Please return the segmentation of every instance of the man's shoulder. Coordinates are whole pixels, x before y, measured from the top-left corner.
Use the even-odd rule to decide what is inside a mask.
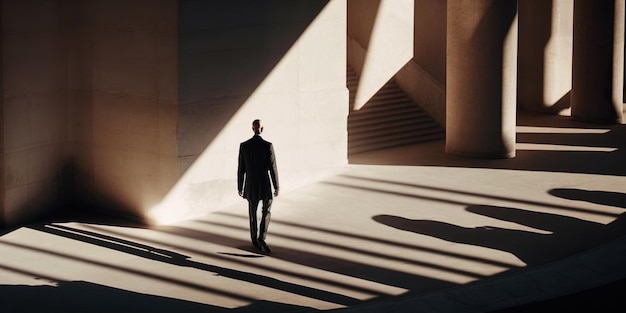
[[[254,144],[254,143],[256,140],[256,135],[255,137],[251,137],[251,138],[241,143],[241,145],[247,145]]]
[[[271,145],[272,143],[263,139],[263,138],[259,136],[255,136],[241,143],[241,145],[255,145],[260,144],[267,145]]]

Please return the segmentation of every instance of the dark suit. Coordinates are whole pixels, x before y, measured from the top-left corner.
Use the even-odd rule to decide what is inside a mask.
[[[263,140],[260,135],[256,135],[241,144],[239,151],[238,171],[237,175],[238,179],[238,188],[239,192],[243,192],[243,197],[247,199],[249,204],[249,208],[250,230],[252,242],[256,245],[258,240],[264,241],[271,216],[270,210],[273,198],[270,180],[270,178],[275,190],[279,190],[276,162],[272,143]],[[257,208],[260,201],[263,203],[260,230],[257,238]]]

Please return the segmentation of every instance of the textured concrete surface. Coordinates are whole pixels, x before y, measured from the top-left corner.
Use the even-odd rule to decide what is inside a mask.
[[[1,129],[4,136],[0,160],[0,225],[15,225],[49,214],[59,207],[87,203],[158,221],[201,215],[237,202],[237,195],[228,192],[233,183],[239,144],[252,136],[251,121],[258,118],[264,121],[266,138],[275,144],[284,191],[315,181],[346,165],[348,94],[345,81],[346,61],[345,32],[336,31],[346,26],[346,0],[281,1],[216,1],[138,0],[134,1],[106,0],[75,1],[71,0],[8,0],[3,2],[3,92]]]
[[[177,218],[188,218],[226,207],[237,201],[237,195],[229,192],[235,180],[239,144],[252,136],[251,122],[258,118],[264,122],[264,139],[274,143],[282,188],[306,184],[346,165],[346,118],[348,114],[348,92],[345,81],[346,61],[345,32],[336,31],[346,26],[346,0],[282,1],[195,1],[181,0],[179,4],[178,52],[179,86],[178,154],[181,177],[157,207],[148,213],[151,218],[161,220],[164,214]],[[177,210],[178,205],[184,205],[186,210]],[[316,155],[313,151],[325,151]]]
[[[178,178],[177,127],[177,0],[137,1],[76,1],[54,0],[12,1],[2,2],[3,24],[3,66],[2,71],[4,116],[2,125],[3,141],[2,174],[3,178],[0,223],[14,225],[48,214],[59,207],[66,206],[69,194],[77,195],[72,200],[83,198],[90,203],[115,203],[132,213],[139,214],[159,201]]]
[[[557,113],[569,107],[572,73],[573,2],[565,0],[555,1],[522,1],[518,7],[519,29],[518,89],[518,106],[532,111]]]
[[[51,203],[55,201],[57,195],[54,191],[59,189],[55,180],[66,163],[71,149],[70,139],[68,135],[70,126],[76,122],[66,113],[68,109],[64,79],[68,75],[63,44],[59,39],[63,37],[62,13],[57,1],[42,2],[39,6],[30,6],[30,10],[27,14],[25,1],[5,1],[2,3],[3,23],[2,54],[3,58],[2,75],[2,100],[3,120],[0,124],[2,128],[2,163],[0,172],[4,182],[1,186],[0,222],[18,222],[40,214],[48,209]]]
[[[276,199],[267,242],[273,250],[271,256],[257,253],[248,241],[246,204],[242,202],[197,219],[166,226],[146,228],[119,221],[89,217],[60,218],[5,231],[0,238],[0,302],[11,312],[38,312],[44,310],[106,312],[116,311],[187,312],[286,312],[320,310],[367,312],[393,311],[466,312],[485,312],[561,296],[626,278],[626,241],[623,214],[626,207],[626,170],[623,165],[625,136],[624,125],[604,126],[576,123],[557,117],[521,117],[518,123],[518,158],[507,160],[478,160],[457,158],[442,152],[444,143],[440,141],[352,156],[350,166],[341,174],[282,195]]]

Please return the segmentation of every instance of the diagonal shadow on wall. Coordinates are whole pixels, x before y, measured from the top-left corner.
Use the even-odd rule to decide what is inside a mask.
[[[179,3],[179,116],[178,135],[181,175],[215,138],[240,108],[265,79],[301,35],[327,4],[329,0],[300,1],[278,0],[234,0],[211,1],[183,0]]]

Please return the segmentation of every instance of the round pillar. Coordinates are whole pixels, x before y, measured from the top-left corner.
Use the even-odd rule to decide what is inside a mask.
[[[515,156],[515,132],[517,57],[517,0],[456,0],[447,2],[446,113],[446,152],[461,156],[483,158],[509,158]]]
[[[624,36],[624,0],[575,0],[574,9],[573,63],[571,105],[571,114],[573,119],[582,121],[600,123],[616,123],[621,122],[623,112]]]

